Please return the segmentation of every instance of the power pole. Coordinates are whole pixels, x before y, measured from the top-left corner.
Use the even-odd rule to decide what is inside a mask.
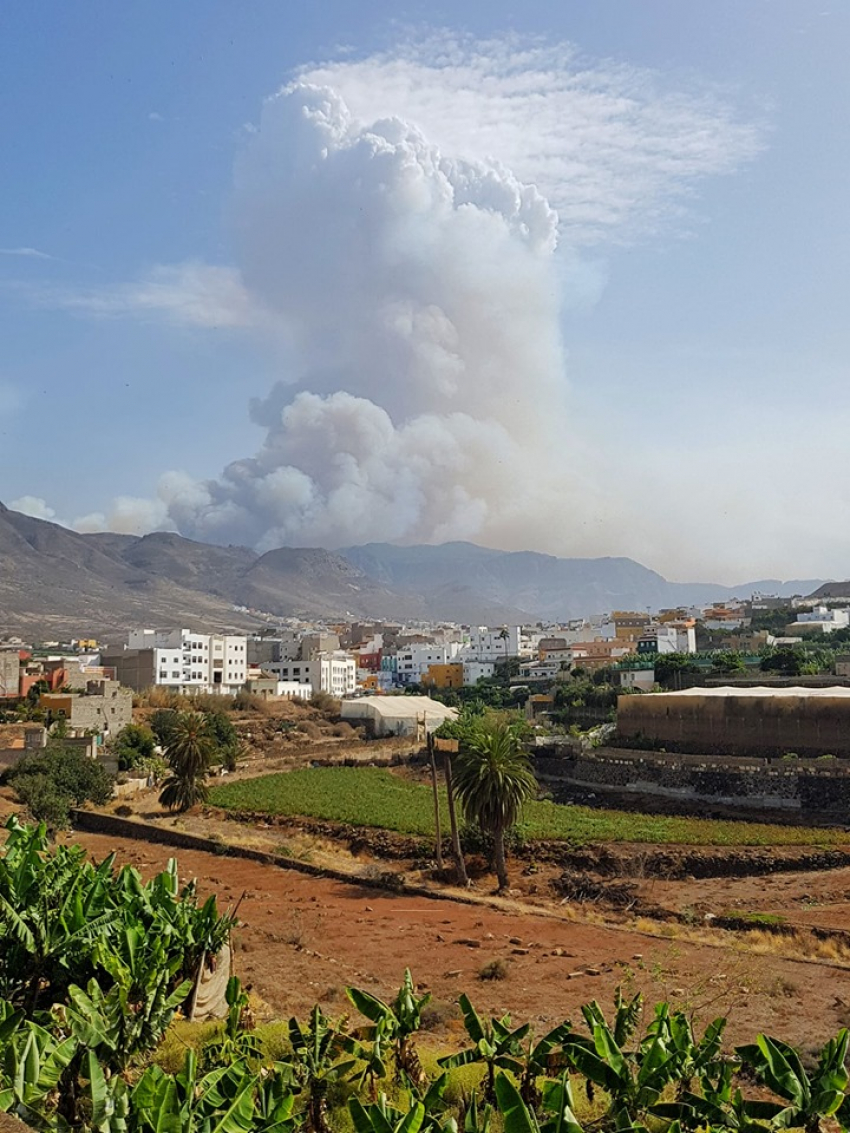
[[[469,886],[470,882],[467,874],[458,830],[452,776],[451,753],[447,750],[444,754],[444,769],[446,782],[448,806],[451,828],[453,852],[457,869],[459,883],[465,887]]]
[[[444,868],[442,853],[442,842],[438,787],[437,768],[434,747],[434,738],[432,734],[427,734],[427,746],[430,763],[435,819],[436,855],[437,868],[441,873]]]

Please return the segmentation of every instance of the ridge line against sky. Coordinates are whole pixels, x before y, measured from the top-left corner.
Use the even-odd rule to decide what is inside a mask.
[[[0,369],[0,431],[5,441],[32,404],[33,377],[51,402],[51,369],[71,343],[71,369],[117,361],[118,372],[94,383],[105,392],[97,436],[122,431],[115,491],[63,463],[62,484],[48,462],[15,471],[11,507],[83,530],[175,530],[199,540],[255,546],[468,540],[567,556],[622,555],[646,562],[667,577],[842,575],[850,537],[834,517],[848,502],[839,478],[827,493],[814,461],[846,469],[846,397],[824,421],[818,399],[846,382],[846,346],[828,308],[807,316],[790,351],[784,297],[770,301],[772,261],[742,254],[767,248],[758,220],[767,175],[800,131],[769,68],[755,82],[745,67],[734,76],[714,59],[678,59],[671,48],[666,67],[599,46],[606,34],[587,20],[595,50],[558,30],[420,28],[377,46],[357,43],[317,64],[290,59],[256,96],[249,124],[217,138],[217,178],[197,176],[193,191],[214,198],[201,236],[169,230],[169,219],[137,216],[159,238],[154,256],[139,247],[108,268],[98,250],[25,226],[0,227],[0,305],[19,339]],[[145,129],[189,136],[162,93],[147,110]],[[792,493],[776,474],[782,436],[802,454]],[[54,355],[40,342],[23,380],[27,330],[55,339]],[[119,193],[121,165],[106,162],[107,193]],[[792,231],[775,234],[804,262]],[[134,394],[121,405],[122,363]],[[196,113],[195,132],[209,129],[209,120]],[[845,279],[834,272],[836,306]],[[742,282],[755,288],[740,308]],[[801,191],[790,175],[779,189]]]

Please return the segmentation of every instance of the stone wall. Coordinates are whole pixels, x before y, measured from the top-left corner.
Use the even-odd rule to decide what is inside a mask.
[[[600,748],[591,753],[537,753],[534,760],[535,769],[540,779],[551,784],[559,782],[644,794],[651,794],[763,809],[819,811],[837,815],[850,814],[850,766],[839,760],[792,760],[670,754],[662,755],[633,750]]]
[[[85,730],[89,729],[101,732],[107,729],[113,737],[125,726],[132,722],[132,693],[130,689],[120,687],[117,682],[104,682],[104,695],[81,695],[72,697],[71,717],[69,723],[76,729]]]

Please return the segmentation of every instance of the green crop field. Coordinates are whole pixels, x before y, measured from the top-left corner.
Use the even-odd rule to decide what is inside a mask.
[[[399,777],[388,770],[374,768],[336,767],[300,770],[218,785],[210,793],[210,803],[221,808],[286,816],[304,816],[367,827],[381,828],[412,835],[433,836],[433,807],[431,787]],[[580,844],[608,841],[727,846],[813,845],[820,846],[847,844],[850,840],[845,831],[644,814],[564,805],[543,801],[530,803],[525,809],[521,827],[526,838],[567,840]],[[448,829],[445,794],[441,791],[444,832]]]

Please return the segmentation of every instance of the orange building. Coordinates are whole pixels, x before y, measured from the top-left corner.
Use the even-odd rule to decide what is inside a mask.
[[[442,689],[453,689],[463,687],[464,679],[463,664],[459,662],[451,663],[431,663],[421,678],[421,685]]]

